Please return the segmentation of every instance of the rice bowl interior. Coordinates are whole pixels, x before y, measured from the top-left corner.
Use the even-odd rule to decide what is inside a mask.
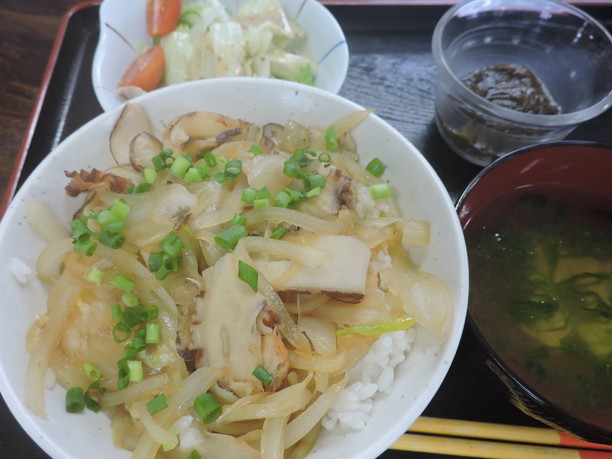
[[[395,130],[374,114],[353,130],[362,164],[377,156],[390,165],[386,176],[394,189],[404,217],[428,220],[431,226],[431,242],[427,247],[410,253],[423,269],[440,277],[450,286],[455,299],[451,322],[444,340],[422,328],[417,328],[414,342],[406,360],[397,366],[392,392],[376,400],[369,423],[362,431],[349,433],[333,430],[322,434],[309,457],[375,458],[399,437],[421,413],[437,391],[452,361],[460,339],[466,313],[468,276],[464,241],[452,202],[437,175],[419,152]],[[80,457],[85,449],[90,457],[129,457],[129,452],[116,450],[111,441],[107,417],[90,413],[71,415],[64,411],[64,389],[55,386],[47,395],[48,419],[39,419],[25,407],[23,391],[26,365],[28,358],[24,343],[26,330],[38,314],[45,310],[46,287],[31,274],[25,287],[15,280],[7,262],[1,268],[7,281],[0,288],[5,299],[5,312],[0,335],[0,389],[12,412],[29,435],[52,457]],[[304,124],[327,124],[362,107],[318,89],[280,81],[253,79],[228,78],[194,82],[162,89],[138,99],[156,124],[194,110],[207,110],[261,124],[294,119]],[[29,227],[25,219],[26,204],[32,200],[43,200],[66,225],[81,202],[66,196],[64,169],[74,170],[111,167],[113,163],[108,150],[108,135],[121,109],[116,109],[102,115],[78,130],[45,159],[26,181],[14,199],[0,224],[0,253],[5,260],[19,259],[32,268],[44,244]]]

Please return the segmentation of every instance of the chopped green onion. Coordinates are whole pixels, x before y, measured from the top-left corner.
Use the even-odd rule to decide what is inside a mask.
[[[185,183],[201,183],[204,179],[204,178],[196,167],[190,167],[186,172],[183,178]]]
[[[90,240],[84,241],[73,241],[73,250],[77,253],[89,256],[93,255],[97,247],[97,243]]]
[[[231,221],[231,225],[239,225],[244,226],[246,222],[246,217],[242,216],[238,214],[234,214]]]
[[[181,251],[184,247],[183,243],[177,234],[171,231],[159,244],[160,248],[167,254],[172,257],[176,257]]]
[[[112,335],[115,342],[120,343],[126,341],[130,337],[131,333],[131,327],[125,322],[118,322],[113,329]]]
[[[161,335],[161,327],[159,323],[147,323],[145,327],[146,331],[146,335],[145,342],[148,344],[156,344],[160,343]]]
[[[187,455],[187,459],[202,459],[202,455],[196,450],[192,450],[188,456]]]
[[[242,201],[248,204],[253,204],[253,203],[257,196],[257,190],[254,189],[249,187],[245,189],[242,193],[241,198]]]
[[[292,200],[290,194],[284,190],[282,190],[275,196],[274,201],[274,205],[277,207],[287,208],[290,204]]]
[[[225,164],[225,171],[226,175],[233,177],[235,177],[239,175],[242,171],[242,162],[239,160],[234,159],[229,161]]]
[[[217,245],[223,248],[228,249],[233,249],[241,238],[248,236],[248,231],[244,226],[238,225],[233,225],[228,228],[217,235],[216,235],[214,239]]]
[[[170,167],[171,172],[173,172],[177,176],[181,178],[184,176],[187,171],[191,166],[191,158],[185,154],[184,156],[180,156],[175,159],[172,163]]]
[[[162,252],[153,252],[149,254],[148,262],[148,266],[150,271],[153,272],[157,272],[159,269],[163,264],[163,258],[164,253]]]
[[[73,234],[73,238],[78,240],[82,238],[88,240],[91,234],[89,229],[88,229],[86,221],[80,219],[76,219],[71,222],[70,227]]]
[[[143,171],[144,182],[150,184],[154,183],[157,177],[157,172],[155,169],[151,168],[144,168]]]
[[[266,370],[260,365],[259,365],[253,370],[252,375],[254,376],[259,380],[267,387],[273,382],[274,376]]]
[[[204,154],[203,159],[207,166],[212,167],[210,168],[215,167],[218,163],[217,157],[213,154],[209,152],[208,152]]]
[[[366,324],[362,324],[339,329],[336,332],[336,336],[340,337],[351,334],[357,334],[369,336],[374,336],[391,331],[404,330],[410,328],[415,324],[415,320],[411,318],[405,317],[396,320]]]
[[[99,242],[106,246],[110,247],[114,249],[117,249],[122,247],[125,241],[125,236],[107,231],[103,231],[98,235]]]
[[[126,276],[121,273],[116,276],[113,279],[109,280],[109,284],[110,284],[124,291],[124,292],[128,292],[132,290],[134,286],[134,281],[130,279]]]
[[[375,184],[369,187],[372,198],[376,200],[390,197],[393,195],[393,191],[391,187],[388,183],[381,183]]]
[[[206,424],[214,422],[220,415],[222,411],[222,407],[212,393],[206,392],[197,396],[194,401],[194,408],[202,421]]]
[[[127,292],[122,295],[122,301],[127,307],[131,307],[136,306],[139,302],[138,296],[131,292]]]
[[[150,191],[151,187],[151,183],[149,183],[144,182],[137,185],[138,186],[130,185],[128,189],[128,193],[133,194],[142,193]]]
[[[143,370],[142,361],[138,360],[127,360],[128,372],[128,377],[130,382],[138,382],[142,380],[144,375],[143,374]]]
[[[110,305],[111,313],[112,318],[115,319],[121,320],[122,318],[122,309],[120,304],[112,304],[114,305]]]
[[[84,403],[87,408],[92,411],[96,413],[100,412],[100,402],[99,397],[104,393],[105,389],[97,382],[92,383],[84,394]],[[95,392],[98,395],[94,395]]]
[[[267,207],[270,205],[269,199],[267,198],[258,198],[260,199],[256,199],[253,201],[253,205],[254,209],[259,209]]]
[[[365,169],[371,174],[376,177],[380,177],[384,172],[385,168],[385,166],[381,161],[379,158],[374,158],[366,165]]]
[[[122,358],[117,362],[118,370],[118,388],[119,390],[123,389],[129,385],[129,371],[127,361],[128,363],[128,358]]]
[[[94,267],[92,267],[86,277],[86,280],[98,286],[100,286],[105,276],[103,272]]]
[[[96,381],[100,379],[101,375],[101,370],[93,364],[91,363],[84,363],[83,365],[83,369],[88,379],[92,381]]]
[[[270,235],[270,238],[275,239],[279,239],[287,232],[287,228],[281,225],[278,225]]]
[[[314,188],[308,191],[307,190],[306,197],[308,198],[316,196],[320,194],[321,192],[321,188],[319,187],[315,188]]]
[[[124,358],[126,361],[135,360],[139,351],[138,350],[135,343],[137,339],[138,338],[134,338],[134,340],[130,343],[126,344],[124,347]],[[143,342],[144,344],[144,340],[142,340]]]
[[[137,304],[124,310],[123,315],[123,320],[126,325],[130,327],[130,328],[145,322],[149,320],[149,315],[146,307],[141,304]]]
[[[108,224],[106,227],[107,231],[114,234],[121,232],[125,230],[125,222],[123,221],[116,221],[118,222],[113,222]]]
[[[239,264],[238,277],[250,286],[253,291],[257,293],[258,287],[258,271],[248,264],[239,259]]]
[[[300,178],[303,174],[302,168],[308,165],[310,160],[306,154],[301,150],[296,150],[290,158],[284,162],[283,173],[287,176],[291,178]]]
[[[318,159],[321,163],[330,163],[331,161],[331,155],[327,152],[323,152],[319,154]]]
[[[304,180],[305,186],[307,191],[311,190],[315,188],[319,188],[322,189],[325,185],[326,181],[325,177],[319,174],[313,173],[305,175]]]
[[[147,409],[150,414],[153,415],[161,411],[166,408],[167,408],[168,404],[165,394],[160,394],[146,404]]]
[[[339,145],[335,127],[332,124],[327,130],[324,136],[327,150],[334,152],[338,151]]]
[[[158,155],[154,156],[151,160],[154,167],[157,172],[168,167],[170,163],[169,160],[173,159],[173,150],[169,149],[159,153]]]
[[[77,413],[82,412],[85,407],[84,396],[82,388],[78,387],[71,387],[66,393],[65,399],[65,403],[66,411],[70,413]]]
[[[264,153],[262,147],[258,144],[253,144],[249,150],[247,151],[250,152],[257,156],[258,155],[260,155]]]
[[[120,198],[115,200],[109,210],[114,215],[119,219],[125,219],[130,212],[130,208],[128,202],[124,198]]]

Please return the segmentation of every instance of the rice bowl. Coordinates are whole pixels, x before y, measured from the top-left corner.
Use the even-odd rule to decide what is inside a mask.
[[[411,255],[424,269],[440,277],[450,286],[456,301],[445,341],[419,327],[407,359],[396,367],[394,384],[389,394],[375,397],[370,422],[359,432],[342,432],[336,429],[323,433],[309,457],[376,457],[398,438],[420,414],[436,392],[449,367],[458,345],[466,312],[467,292],[467,263],[463,238],[453,206],[439,179],[418,151],[380,118],[371,115],[353,131],[362,162],[367,162],[375,154],[394,166],[388,169],[388,181],[395,187],[403,216],[428,220],[431,225],[431,242],[428,247],[412,251]],[[11,310],[5,322],[0,357],[2,394],[24,429],[53,457],[79,457],[85,447],[102,457],[129,457],[129,453],[116,450],[111,443],[107,417],[90,413],[76,416],[65,413],[63,405],[64,390],[56,386],[47,393],[48,420],[36,418],[24,406],[25,347],[15,349],[15,343],[24,343],[26,328],[44,308],[45,287],[31,275],[25,289],[16,282],[1,287]],[[321,90],[279,81],[252,79],[219,79],[191,83],[163,89],[142,97],[139,101],[157,123],[183,113],[203,108],[230,116],[260,123],[293,119],[306,124],[325,124],[362,107]],[[80,204],[64,195],[64,170],[110,167],[113,163],[108,151],[107,137],[119,113],[119,108],[103,115],[77,131],[40,165],[17,194],[0,225],[0,251],[7,261],[16,257],[32,267],[42,246],[25,221],[25,203],[32,200],[47,202],[66,223]],[[27,246],[17,251],[18,241],[28,240]],[[8,266],[3,267],[6,278],[13,279]],[[99,436],[86,434],[97,430],[103,431]],[[84,150],[91,151],[90,155],[81,155]]]

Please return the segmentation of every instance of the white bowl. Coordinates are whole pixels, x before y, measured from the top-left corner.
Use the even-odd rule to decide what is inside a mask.
[[[129,65],[137,55],[131,45],[135,47],[151,43],[151,38],[147,35],[145,18],[146,0],[104,0],[100,7],[100,32],[98,44],[94,56],[92,71],[92,80],[96,97],[105,112],[121,104],[124,100],[116,92],[118,82]],[[309,56],[318,65],[318,72],[314,82],[315,86],[333,93],[338,93],[345,79],[348,70],[349,52],[344,33],[334,17],[325,7],[316,0],[280,0],[281,5],[290,18],[297,18],[297,22],[302,26],[306,33]],[[232,14],[249,0],[220,0]]]
[[[456,298],[447,338],[442,340],[421,328],[417,328],[417,337],[407,359],[396,368],[396,378],[391,394],[376,401],[371,419],[364,430],[356,433],[342,434],[332,431],[323,433],[309,459],[324,458],[372,459],[381,454],[417,419],[436,393],[446,374],[458,346],[467,310],[468,278],[467,258],[463,234],[452,202],[438,176],[417,149],[388,124],[376,115],[371,115],[352,131],[363,163],[377,156],[388,165],[385,176],[393,186],[404,216],[428,220],[431,226],[431,244],[411,254],[425,271],[435,274],[447,282]],[[0,266],[2,309],[0,325],[0,390],[10,409],[26,431],[50,456],[58,458],[80,458],[86,450],[88,458],[128,458],[129,452],[116,450],[112,443],[108,417],[88,412],[78,415],[65,413],[64,390],[57,386],[46,394],[47,419],[38,418],[26,406],[24,400],[24,382],[28,357],[25,347],[26,329],[46,308],[47,288],[32,274],[26,287],[19,285],[11,273],[9,263],[15,256],[33,268],[38,254],[46,244],[37,237],[26,221],[26,206],[32,200],[44,201],[66,226],[82,200],[68,197],[64,190],[67,180],[63,171],[111,167],[114,163],[108,147],[108,136],[120,112],[120,107],[93,119],[73,134],[43,160],[17,193],[0,224]],[[325,125],[362,107],[329,92],[303,85],[277,80],[238,77],[202,80],[164,88],[141,97],[139,101],[159,128],[174,116],[199,109],[216,112],[261,124],[292,119],[307,125]]]

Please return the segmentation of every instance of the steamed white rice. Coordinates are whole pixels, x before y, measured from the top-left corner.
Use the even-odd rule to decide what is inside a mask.
[[[384,333],[373,345],[362,361],[351,372],[347,386],[340,394],[336,401],[323,419],[322,424],[326,430],[339,429],[345,431],[355,431],[362,430],[366,425],[371,415],[373,404],[377,398],[391,392],[395,376],[395,368],[404,361],[411,348],[416,336],[416,331],[413,327],[409,329]]]

